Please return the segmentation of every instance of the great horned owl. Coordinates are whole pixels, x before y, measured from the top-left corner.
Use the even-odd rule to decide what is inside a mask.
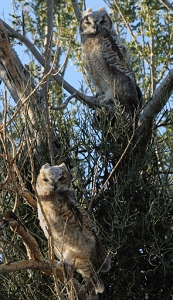
[[[100,242],[95,231],[94,225],[85,209],[77,202],[71,182],[71,176],[67,169],[66,165],[64,163],[57,166],[50,166],[49,164],[45,164],[41,169],[37,179],[36,188],[39,196],[38,209],[38,217],[42,228],[46,237],[49,238],[49,235],[47,227],[47,223],[44,217],[45,215],[50,226],[53,238],[54,248],[55,254],[59,260],[73,266],[86,279],[91,281],[94,286],[96,293],[102,293],[105,287],[102,285],[98,276],[98,272],[107,272],[111,266],[111,261],[105,249]]]
[[[82,53],[86,66],[88,74],[94,86],[95,86],[97,95],[104,95],[106,101],[116,99],[119,103],[125,107],[126,112],[133,114],[136,109],[141,106],[141,101],[142,97],[140,89],[136,84],[134,73],[131,65],[131,61],[128,49],[121,43],[115,31],[113,23],[105,8],[101,8],[97,11],[93,11],[89,7],[84,13],[80,25],[80,29]]]

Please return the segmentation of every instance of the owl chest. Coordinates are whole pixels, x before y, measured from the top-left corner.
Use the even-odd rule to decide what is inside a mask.
[[[58,201],[55,203],[49,202],[42,202],[42,208],[43,206],[44,215],[42,212],[40,207],[38,207],[38,215],[40,220],[40,224],[47,238],[49,235],[48,230],[49,232],[49,230],[45,217],[46,216],[48,222],[51,228],[52,233],[55,239],[57,240],[66,239],[66,241],[72,236],[73,238],[77,238],[81,234],[81,230],[71,210],[69,210],[66,204],[58,203]]]
[[[109,73],[108,67],[104,58],[103,59],[102,50],[102,46],[101,42],[103,42],[99,39],[92,39],[90,38],[82,47],[83,55],[87,70],[88,73],[94,84],[94,85],[99,86],[103,86],[109,77],[110,71]]]

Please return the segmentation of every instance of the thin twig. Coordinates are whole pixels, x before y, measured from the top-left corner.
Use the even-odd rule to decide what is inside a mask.
[[[73,94],[66,99],[64,103],[57,107],[55,107],[51,106],[50,109],[55,110],[61,110],[65,108],[68,104],[70,100],[76,97],[77,97],[77,93],[75,93]]]
[[[57,74],[54,69],[53,71],[51,66],[48,66],[48,72],[49,74],[47,76],[51,73],[51,76],[67,91],[71,94],[77,93],[77,99],[82,102],[83,102],[91,107],[96,107],[101,108],[102,106],[97,98],[89,96],[87,96],[79,92],[66,81],[58,74]],[[7,24],[3,21],[2,21],[5,28],[8,29],[8,35],[15,38],[19,40],[26,45],[26,46],[31,52],[38,61],[44,68],[45,65],[45,61],[43,57],[37,50],[35,46],[24,36],[17,32]],[[43,82],[44,81],[42,81],[33,92],[34,93]],[[56,75],[53,75],[52,73],[56,74]],[[19,111],[21,108],[20,106]]]
[[[0,238],[0,242],[3,243],[7,244],[11,246],[15,249],[20,253],[22,254],[25,259],[27,259],[27,256],[20,248],[9,241],[4,239]]]
[[[7,123],[6,126],[9,126],[14,119],[20,111],[21,109],[31,97],[44,82],[51,72],[52,70],[51,68],[48,73],[42,78],[40,82],[28,96],[23,101],[15,112]]]
[[[138,48],[139,52],[143,58],[147,65],[149,65],[148,61],[146,59],[143,54],[141,50],[141,48],[136,39],[135,35],[134,35],[132,30],[123,13],[119,5],[116,0],[114,0],[115,6],[117,7],[118,11],[120,14],[127,28],[128,29],[131,36],[135,42]]]
[[[28,128],[28,121],[26,113],[26,109],[24,112],[24,121],[26,134],[26,138],[27,150],[29,157],[31,169],[31,184],[33,188],[34,192],[36,190],[35,185],[36,180],[35,179],[35,169],[33,155],[32,146],[33,148],[32,144],[32,140],[30,143],[30,136]]]
[[[135,123],[134,121],[133,131],[132,135],[127,145],[120,158],[116,164],[113,169],[104,183],[102,187],[99,191],[97,195],[93,200],[94,203],[98,198],[102,192],[103,190],[106,186],[113,174],[122,160],[126,153],[128,149],[129,148],[132,141],[134,137],[135,131]],[[88,209],[91,210],[90,204]]]
[[[95,200],[94,196],[95,190],[96,178],[98,170],[99,162],[98,160],[96,167],[94,168],[94,172],[93,185],[93,189],[92,190],[90,202],[88,208],[88,212],[91,213],[92,208],[94,200]]]
[[[37,204],[36,201],[32,195],[26,190],[22,190],[22,189],[18,187],[18,195],[24,198],[32,207],[37,208]],[[3,189],[13,193],[16,194],[16,189],[5,180],[4,182],[0,182],[0,189]]]

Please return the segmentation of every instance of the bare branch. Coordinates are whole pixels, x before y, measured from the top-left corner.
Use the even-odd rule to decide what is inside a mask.
[[[130,146],[135,135],[135,120],[134,118],[133,130],[132,134],[129,140],[127,145],[118,161],[107,178],[103,185],[94,199],[93,197],[92,200],[89,205],[88,210],[89,213],[91,213],[92,209],[93,203],[97,200],[101,193],[107,185],[110,179],[119,165],[126,153]]]
[[[47,272],[47,271],[51,272],[51,268],[49,262],[44,261],[40,262],[33,260],[23,260],[21,261],[20,261],[8,264],[0,265],[0,274],[3,274],[17,271],[22,270],[31,269],[35,270],[39,270]]]
[[[8,244],[9,245],[19,252],[25,259],[27,259],[27,255],[21,250],[23,249],[21,249],[17,246],[15,245],[10,241],[0,238],[0,242],[4,244]],[[0,225],[2,222],[3,221],[0,221]],[[1,229],[2,231],[2,228]]]
[[[146,146],[150,140],[152,132],[153,122],[155,118],[162,109],[169,99],[172,93],[173,89],[173,69],[171,69],[168,74],[159,86],[155,91],[152,98],[150,100],[144,108],[142,113],[140,116],[140,124],[136,131],[135,135],[136,139],[140,144],[140,151],[145,151],[146,147]]]
[[[44,56],[46,60],[46,65],[50,65],[51,51],[50,52],[52,41],[53,23],[53,10],[54,0],[46,0],[46,6],[47,20],[47,24],[45,29],[46,33],[44,44],[45,49],[44,54]]]
[[[150,51],[151,63],[150,63],[151,85],[152,95],[154,91],[156,86],[156,74],[155,57],[155,43],[153,34],[151,34],[150,39]],[[149,18],[149,26],[150,32],[152,32],[151,27],[151,23],[152,21],[150,17]]]
[[[69,101],[77,96],[77,93],[75,93],[73,94],[67,98],[65,102],[61,105],[57,107],[55,107],[51,106],[50,109],[55,110],[62,110],[63,109],[68,105]]]
[[[41,121],[37,116],[35,112],[35,108],[38,107],[37,104],[38,102],[36,98],[33,90],[30,78],[28,74],[27,70],[25,70],[18,57],[11,45],[2,20],[0,20],[0,58],[1,56],[0,65],[0,76],[4,81],[8,88],[14,98],[14,100],[17,104],[18,109],[16,115],[20,111],[21,107],[29,100],[30,104],[27,108],[27,113],[29,117],[30,121],[28,126],[30,130],[31,138],[34,138],[37,142],[39,148],[42,140],[44,136],[44,131],[40,130],[45,126],[40,126]],[[21,110],[22,116],[24,118],[23,110]]]
[[[128,29],[131,36],[136,43],[136,44],[138,48],[139,52],[143,58],[147,65],[149,65],[149,64],[145,57],[142,56],[144,56],[142,52],[141,48],[136,39],[135,35],[134,35],[132,30],[123,13],[121,9],[119,4],[118,4],[117,0],[114,0],[115,5],[117,8],[117,9],[121,16],[127,28]]]
[[[50,273],[51,275],[51,266],[49,262],[48,261],[44,261],[40,262],[33,260],[23,260],[21,261],[15,262],[7,264],[0,265],[0,274],[4,274],[22,270],[26,270],[29,269],[34,270],[38,270],[43,272],[49,275]],[[84,287],[80,285],[76,279],[72,279],[71,281],[70,279],[69,286],[71,283],[77,295],[77,298],[74,299],[83,300],[89,299]],[[68,285],[66,284],[69,284],[64,282],[64,277],[62,269],[58,268],[57,269],[57,276],[61,283]]]
[[[6,164],[7,174],[7,175],[6,179],[2,182],[0,182],[0,188],[11,192],[16,194],[16,196],[20,196],[24,198],[30,205],[36,208],[36,202],[32,195],[26,190],[24,183],[19,170],[16,162],[17,156],[16,147],[12,138],[8,133],[6,129],[5,122],[4,124],[0,123],[0,139],[2,143],[3,147],[3,157]],[[7,140],[11,143],[12,153],[11,155],[10,151],[7,145],[8,145]]]
[[[25,246],[27,253],[29,259],[38,261],[39,262],[44,262],[45,260],[41,253],[41,252],[38,245],[36,241],[32,236],[26,229],[22,224],[21,222],[10,217],[11,218],[7,219],[9,222],[10,228],[15,232],[16,232],[21,236],[23,243]]]
[[[173,11],[173,5],[167,0],[161,0],[161,1],[169,10]]]
[[[66,278],[64,277],[64,273],[62,265],[56,266],[56,263],[52,266],[49,261],[46,261],[42,255],[38,245],[36,241],[20,221],[14,213],[10,212],[6,212],[3,214],[7,217],[1,221],[8,222],[11,229],[15,233],[19,234],[25,246],[28,256],[30,260],[26,260],[20,261],[6,265],[0,265],[0,274],[2,274],[22,270],[28,269],[39,270],[48,275],[53,275],[62,283],[66,286],[73,286],[74,290],[77,295],[77,300],[83,300],[87,299],[87,294],[84,287],[78,283],[76,279],[70,276],[70,273],[66,265],[66,269],[68,276],[68,282],[66,282]]]
[[[0,19],[0,54],[1,60],[0,62],[1,66],[1,70],[4,72],[5,69],[8,79],[8,80],[11,86],[11,90],[17,91],[17,93],[16,93],[12,91],[12,95],[18,94],[17,98],[14,98],[15,101],[18,102],[19,98],[22,102],[25,97],[26,93],[28,96],[31,92],[30,82],[26,79],[24,72],[24,69],[14,50],[12,48],[7,35],[2,21]],[[5,82],[8,88],[8,83],[6,79]],[[34,119],[33,115],[31,119],[31,120]]]
[[[142,115],[141,113],[140,121],[143,122],[146,118],[154,119],[157,115],[162,109],[169,99],[170,95],[172,94],[173,88],[173,69],[171,69],[168,74],[159,86],[155,91],[152,98],[148,103],[144,109]]]
[[[18,192],[18,196],[20,196],[24,198],[32,207],[36,208],[37,206],[37,204],[35,200],[31,194],[26,190],[22,190],[22,189],[18,187],[17,191],[16,190],[15,187],[11,186],[8,182],[0,182],[0,188],[6,190],[15,194],[16,194],[16,192]]]
[[[82,16],[79,8],[78,1],[79,0],[74,0],[70,1],[72,2],[73,7],[78,23],[79,24],[80,23]]]
[[[77,99],[83,102],[91,107],[96,107],[101,108],[102,106],[97,98],[93,97],[87,96],[79,92],[67,82],[58,74],[50,67],[52,66],[48,66],[48,71],[50,72],[51,70],[51,76],[67,91],[71,94],[77,93]],[[35,57],[38,61],[44,68],[45,64],[45,61],[43,57],[37,50],[31,42],[24,36],[17,32],[7,24],[6,23],[2,21],[4,25],[4,26],[8,31],[9,36],[13,37],[19,40],[27,46],[27,47]]]

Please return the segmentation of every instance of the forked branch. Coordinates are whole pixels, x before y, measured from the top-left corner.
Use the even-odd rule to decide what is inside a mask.
[[[14,213],[10,211],[4,213],[4,218],[0,222],[0,229],[4,229],[5,227],[9,225],[12,231],[20,236],[25,247],[27,252],[28,260],[24,260],[11,263],[7,264],[0,265],[0,274],[3,274],[16,271],[29,269],[42,271],[48,275],[53,275],[53,267],[49,261],[44,259],[44,258],[35,239],[29,232]],[[68,288],[73,286],[75,293],[77,296],[76,300],[87,300],[87,294],[83,286],[79,284],[79,283],[75,278],[71,277],[70,273],[68,274],[68,266],[65,266],[68,275],[66,279],[64,276],[64,269],[62,265],[57,265],[56,270],[56,276],[59,281],[67,287],[67,290],[71,290]],[[71,299],[73,298],[68,298]]]

